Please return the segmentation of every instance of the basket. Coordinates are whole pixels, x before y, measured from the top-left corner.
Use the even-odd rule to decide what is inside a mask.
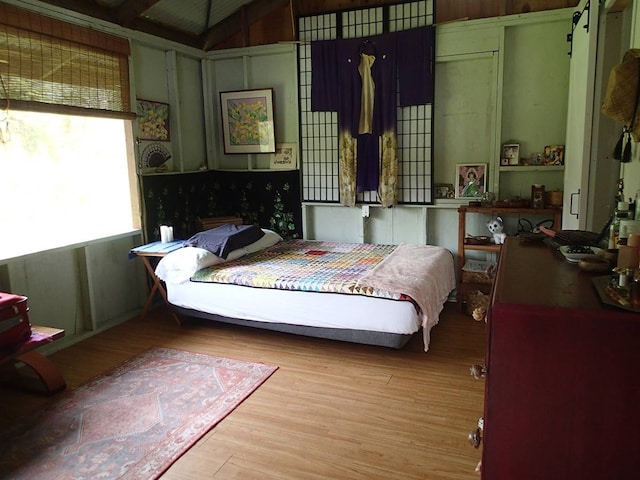
[[[558,207],[563,206],[563,192],[557,189],[556,190],[546,191],[545,194],[545,204],[549,206]]]
[[[493,271],[491,272],[474,272],[462,271],[462,282],[467,283],[492,284],[495,275]]]
[[[473,260],[468,260],[462,268],[462,282],[465,283],[492,284],[496,273],[496,264],[492,262]]]
[[[466,303],[466,310],[467,314],[472,315],[476,308],[480,308],[488,311],[490,295],[484,293],[478,290],[467,292],[465,297]]]

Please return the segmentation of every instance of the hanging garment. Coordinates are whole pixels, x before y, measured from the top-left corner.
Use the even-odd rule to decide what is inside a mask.
[[[312,68],[311,111],[337,111],[339,121],[339,179],[341,204],[354,207],[356,192],[377,190],[383,207],[389,207],[397,203],[398,188],[398,169],[396,123],[397,106],[421,105],[433,102],[434,26],[415,29],[369,37],[365,39],[346,39],[312,42],[311,49]],[[398,87],[400,91],[398,103],[397,91]]]
[[[612,68],[609,76],[606,93],[601,108],[601,112],[611,118],[621,123],[623,126],[621,135],[614,149],[613,158],[625,163],[631,161],[631,141],[640,142],[640,110],[638,106],[640,95],[640,49],[630,49],[625,53],[622,63]]]

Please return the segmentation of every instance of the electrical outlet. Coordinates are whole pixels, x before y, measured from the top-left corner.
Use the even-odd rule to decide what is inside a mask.
[[[369,205],[362,205],[362,217],[364,218],[368,218],[370,214]]]

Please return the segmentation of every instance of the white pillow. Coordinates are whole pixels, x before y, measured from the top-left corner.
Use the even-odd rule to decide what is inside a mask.
[[[155,275],[167,283],[178,284],[188,281],[198,270],[217,264],[237,259],[248,254],[257,252],[273,245],[282,240],[282,237],[273,231],[266,229],[262,229],[265,235],[255,242],[242,248],[231,251],[226,259],[221,258],[207,250],[201,248],[188,246],[175,250],[161,258],[155,269]]]
[[[262,229],[265,235],[258,240],[242,248],[237,249],[230,252],[225,261],[231,261],[251,253],[255,253],[271,246],[283,240],[279,234],[267,229]]]
[[[155,273],[159,278],[168,283],[178,284],[189,280],[194,273],[203,268],[223,262],[223,259],[205,249],[188,246],[173,251],[161,258],[155,269]]]
[[[283,238],[277,233],[267,229],[262,229],[265,235],[255,242],[251,244],[246,246],[247,253],[254,253],[269,247],[283,240]]]

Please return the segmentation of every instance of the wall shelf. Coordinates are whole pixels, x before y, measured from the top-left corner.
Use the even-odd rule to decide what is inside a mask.
[[[521,172],[544,171],[563,171],[565,167],[562,165],[550,165],[546,166],[542,165],[525,165],[521,166],[500,166],[499,168],[500,172]]]

